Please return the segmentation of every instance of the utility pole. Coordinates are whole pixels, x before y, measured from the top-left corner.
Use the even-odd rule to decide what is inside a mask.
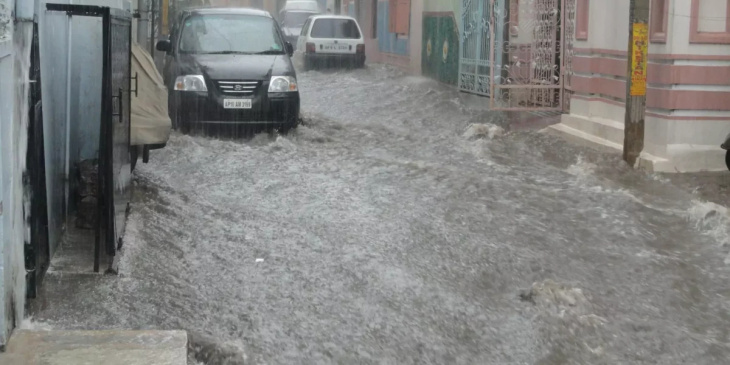
[[[645,125],[647,61],[649,44],[648,37],[648,27],[650,0],[630,0],[630,9],[627,78],[623,158],[630,166],[635,166],[644,146],[644,129]]]

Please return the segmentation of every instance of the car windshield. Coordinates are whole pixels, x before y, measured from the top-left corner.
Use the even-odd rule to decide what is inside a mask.
[[[318,8],[317,2],[311,1],[296,1],[292,2],[287,2],[285,9],[288,11],[302,10],[307,11],[316,11]]]
[[[282,23],[283,27],[296,28],[301,28],[306,21],[310,16],[314,15],[313,13],[305,12],[287,12],[284,16]]]
[[[227,14],[218,14],[214,15],[195,15],[184,20],[179,47],[180,53],[205,54],[222,54],[226,53],[243,54],[270,53],[284,53],[284,47],[276,28],[275,22],[271,18],[259,16]]]
[[[312,27],[311,36],[313,38],[321,38],[354,39],[360,39],[360,33],[357,25],[355,21],[351,19],[325,19],[317,19]]]

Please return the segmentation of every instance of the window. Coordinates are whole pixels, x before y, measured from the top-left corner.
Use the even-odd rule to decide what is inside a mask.
[[[588,32],[589,10],[589,0],[577,0],[576,7],[576,40],[588,40]]]
[[[300,36],[304,36],[306,37],[308,33],[309,27],[311,23],[311,19],[307,19],[302,27],[301,31]]]
[[[317,19],[312,26],[311,38],[330,39],[336,38],[341,39],[357,39],[361,38],[359,29],[356,22],[350,19]]]
[[[401,35],[405,35],[409,34],[410,26],[410,7],[411,3],[410,0],[389,0],[389,32]]]
[[[690,43],[723,44],[730,44],[730,0],[692,0],[691,6],[690,27]]]
[[[651,12],[650,27],[650,41],[656,43],[666,43],[667,37],[667,33],[669,0],[652,0],[650,7]]]

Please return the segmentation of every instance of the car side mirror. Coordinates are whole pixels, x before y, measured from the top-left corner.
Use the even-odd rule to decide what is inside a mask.
[[[294,48],[292,44],[290,42],[286,42],[285,45],[286,52],[290,57],[293,56],[294,52]]]
[[[162,41],[158,41],[156,45],[156,49],[163,52],[170,53],[172,49],[170,41],[166,40],[160,40]]]

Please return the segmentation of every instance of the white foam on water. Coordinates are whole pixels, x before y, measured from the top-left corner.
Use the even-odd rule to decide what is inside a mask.
[[[50,324],[46,322],[40,321],[35,321],[32,316],[30,316],[23,319],[20,324],[19,328],[24,330],[43,331],[49,331],[54,330],[54,327]]]
[[[690,207],[687,212],[687,217],[701,233],[712,238],[720,246],[727,246],[730,242],[730,217],[728,208],[714,203],[697,200],[693,200]],[[730,255],[725,260],[725,264],[730,264]]]
[[[492,139],[504,135],[505,131],[502,127],[492,124],[482,124],[476,123],[469,125],[463,134],[463,137],[469,140],[480,139],[485,139],[483,138]]]
[[[577,177],[581,179],[586,179],[594,175],[597,166],[594,164],[585,160],[585,159],[582,155],[578,155],[576,162],[568,167],[567,170],[568,173]]]
[[[270,144],[269,147],[271,151],[294,152],[295,152],[298,147],[287,138],[282,136],[277,136],[273,143]]]
[[[132,210],[132,212],[129,216],[125,227],[124,242],[120,254],[118,271],[121,276],[126,276],[130,274],[133,266],[132,264],[136,259],[142,249],[139,239],[144,224],[140,222],[141,216],[137,210]]]
[[[0,2],[0,41],[4,41],[10,38],[11,28],[11,21],[10,12],[8,8],[4,2]]]

